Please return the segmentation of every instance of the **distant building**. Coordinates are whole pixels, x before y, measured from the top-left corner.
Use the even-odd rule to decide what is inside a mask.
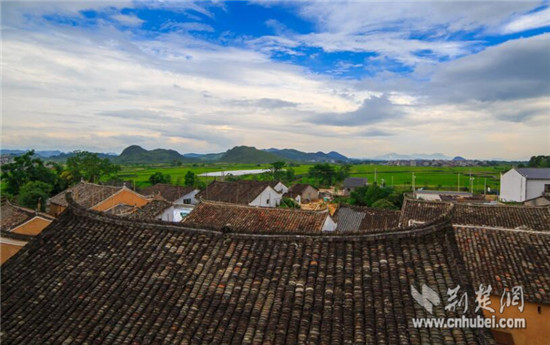
[[[204,200],[239,204],[252,206],[271,207],[277,207],[280,203],[282,199],[282,194],[277,191],[271,186],[271,182],[244,180],[239,181],[225,182],[215,181],[206,187],[207,188],[196,195],[199,200]]]
[[[187,204],[175,204],[161,198],[154,199],[128,216],[130,219],[149,220],[160,220],[170,222],[181,222],[193,209],[193,205]]]
[[[149,187],[145,188],[140,191],[142,195],[149,197],[153,197],[159,194],[167,201],[174,204],[196,204],[197,202],[196,195],[201,191],[193,187],[175,186],[177,185],[163,184],[159,183]]]
[[[289,188],[280,181],[272,181],[270,184],[271,187],[278,192],[282,194],[287,193],[289,189]]]
[[[550,195],[550,168],[514,168],[501,175],[500,184],[500,200],[508,202],[520,202],[539,197],[543,195]]]
[[[85,208],[115,214],[123,214],[128,212],[134,207],[140,207],[148,203],[149,200],[144,196],[124,186],[118,187],[102,185],[81,181],[81,182],[49,199],[49,213],[56,217],[65,210],[68,205],[66,198],[66,193],[71,191],[73,200]]]
[[[188,227],[223,231],[221,230],[258,233],[273,231],[280,232],[308,232],[319,233],[323,231],[334,231],[337,225],[330,216],[328,211],[309,211],[281,208],[272,208],[252,207],[248,206],[224,203],[206,202],[200,202],[195,208],[181,223]]]
[[[293,198],[296,202],[301,203],[319,200],[319,190],[312,186],[308,184],[296,184],[287,190],[289,191],[283,196],[285,197]]]
[[[419,199],[433,201],[440,201],[444,199],[450,199],[469,198],[473,197],[473,194],[468,192],[441,191],[427,190],[416,190],[413,194],[414,198]]]
[[[27,244],[27,242],[37,235],[53,221],[54,217],[44,213],[14,205],[7,201],[2,203],[0,211],[1,212],[0,223],[0,251],[1,255],[0,264],[2,264]]]
[[[367,178],[349,177],[344,180],[343,185],[344,191],[344,195],[350,195],[356,188],[365,186],[369,183]]]

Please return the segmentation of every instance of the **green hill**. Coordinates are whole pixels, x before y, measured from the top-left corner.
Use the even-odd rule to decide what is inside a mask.
[[[146,164],[171,163],[175,161],[185,163],[198,161],[196,159],[185,157],[180,154],[175,150],[163,149],[146,150],[137,145],[132,145],[123,150],[119,156],[113,159],[114,162],[121,164]]]
[[[224,153],[220,159],[220,162],[233,163],[249,163],[256,164],[271,163],[277,161],[286,160],[285,158],[270,152],[259,150],[254,147],[242,146],[237,146]]]

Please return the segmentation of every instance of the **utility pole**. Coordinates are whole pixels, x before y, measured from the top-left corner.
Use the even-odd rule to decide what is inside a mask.
[[[458,177],[457,192],[460,192],[460,171],[457,175]]]
[[[415,178],[416,178],[414,174],[414,171],[412,174],[412,184],[413,194],[414,196],[415,188]]]
[[[377,170],[375,167],[374,172],[374,179],[377,184]]]
[[[484,196],[486,196],[486,190],[487,192],[486,183],[486,178],[484,178]]]

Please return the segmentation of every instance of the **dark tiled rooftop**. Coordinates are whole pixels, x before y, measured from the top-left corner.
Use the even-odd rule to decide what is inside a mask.
[[[317,212],[278,208],[271,208],[255,207],[223,203],[201,202],[193,210],[183,221],[183,224],[188,227],[220,230],[227,228],[232,231],[245,232],[259,232],[274,231],[298,233],[320,232],[328,216],[328,212]]]
[[[337,231],[356,231],[360,230],[365,231],[387,229],[395,229],[399,227],[400,211],[382,210],[365,207],[344,205],[340,207],[335,215],[338,226],[337,227]]]
[[[152,200],[147,204],[137,210],[133,213],[127,216],[132,219],[151,220],[155,219],[160,215],[173,204],[165,200]]]
[[[467,267],[475,286],[490,284],[496,294],[501,296],[505,288],[511,289],[516,286],[523,287],[525,299],[530,302],[550,304],[550,233],[519,230],[504,230],[481,228],[471,228],[455,227],[456,237]]]
[[[74,200],[86,208],[90,208],[94,206],[120,191],[124,187],[117,187],[104,185],[100,185],[83,181],[49,199],[50,203],[67,207],[66,194],[67,192],[71,192]]]
[[[0,214],[0,229],[6,231],[12,230],[14,228],[30,220],[36,216],[39,216],[51,220],[55,219],[51,216],[41,212],[37,212],[30,209],[14,205],[7,201],[3,201],[1,205]]]
[[[241,181],[225,182],[214,181],[206,187],[207,188],[196,195],[198,199],[239,204],[244,204],[246,205],[250,203],[266,188],[271,185],[271,182],[263,181],[239,180]]]
[[[192,187],[177,186],[168,184],[155,184],[155,185],[145,188],[140,191],[142,195],[149,196],[153,196],[159,194],[165,199],[170,202],[173,202],[182,197],[192,192],[196,188]]]
[[[416,222],[428,222],[434,220],[443,212],[448,212],[452,215],[451,220],[453,225],[488,227],[496,227],[512,229],[518,228],[543,231],[550,230],[550,207],[546,206],[542,207],[511,206],[503,205],[461,204],[462,203],[455,204],[444,202],[438,202],[409,199],[405,199],[402,209],[401,220],[400,222],[403,227],[409,225],[409,221]]]
[[[2,341],[8,344],[50,343],[145,344],[203,343],[340,344],[364,343],[375,344],[479,344],[494,343],[488,331],[475,329],[417,329],[412,326],[411,318],[431,316],[411,297],[411,284],[419,290],[424,283],[446,299],[447,289],[459,285],[474,295],[449,222],[419,229],[387,234],[340,235],[332,233],[300,236],[267,232],[257,235],[185,228],[181,224],[169,225],[156,222],[138,222],[72,207],[2,267]],[[445,311],[443,303],[433,308],[436,317],[462,316],[461,312]],[[473,317],[472,307],[465,314]]]

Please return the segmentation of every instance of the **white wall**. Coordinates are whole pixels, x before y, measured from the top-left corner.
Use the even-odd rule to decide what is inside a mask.
[[[419,199],[431,201],[441,201],[441,198],[439,194],[429,193],[424,193],[417,191],[415,193],[417,199]]]
[[[335,231],[337,227],[337,223],[332,219],[330,215],[326,218],[324,225],[323,223],[323,226],[322,231]]]
[[[527,199],[525,196],[526,179],[514,169],[512,169],[502,175],[500,181],[500,198],[502,201],[506,201],[521,202]]]
[[[187,199],[191,199],[191,204],[193,205],[197,204],[198,200],[197,202],[196,195],[201,191],[197,189],[196,189],[191,192],[174,201],[174,204],[184,204],[184,200]]]
[[[182,211],[184,213],[189,213],[193,208],[193,206],[175,205],[166,209],[159,218],[160,219],[164,221],[175,222],[180,222],[184,219],[181,215]]]
[[[282,199],[282,194],[277,192],[272,188],[268,186],[249,204],[250,206],[273,207],[277,207],[280,203]]]
[[[280,182],[278,182],[277,185],[274,186],[274,190],[280,193],[284,194],[288,192],[288,187],[282,183]]]
[[[545,184],[550,184],[550,180],[527,180],[526,195],[525,200],[526,200],[538,197],[542,195],[544,191],[544,188]]]

